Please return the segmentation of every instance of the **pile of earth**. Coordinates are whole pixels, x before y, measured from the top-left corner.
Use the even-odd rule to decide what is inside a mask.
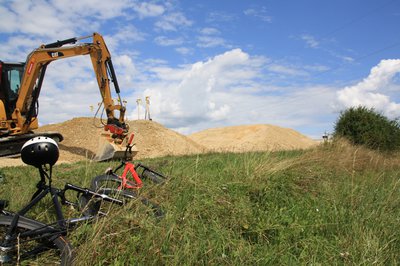
[[[192,140],[204,146],[209,150],[219,152],[223,151],[236,152],[259,151],[291,150],[296,149],[306,149],[317,144],[317,142],[307,137],[292,129],[270,125],[262,124],[260,125],[247,125],[208,129],[188,136]]]
[[[241,152],[250,151],[280,150],[297,149],[306,149],[316,144],[316,142],[301,134],[293,130],[270,125],[260,125],[238,126],[209,129],[187,136],[185,136],[174,131],[166,128],[157,122],[145,120],[128,121],[130,129],[135,135],[134,142],[138,152],[134,159],[158,157],[170,155],[178,155],[197,154],[206,152],[225,151]],[[60,150],[60,155],[59,162],[74,162],[89,159],[93,159],[99,147],[104,141],[100,134],[104,133],[103,127],[98,119],[83,117],[70,119],[62,123],[46,125],[39,128],[36,132],[43,132],[54,131],[59,132],[64,136],[64,140],[59,144]],[[21,164],[21,159],[0,159],[0,166],[17,165]]]
[[[170,155],[178,155],[195,154],[204,152],[205,148],[186,137],[172,130],[166,128],[157,122],[144,120],[127,121],[131,133],[133,132],[135,136],[133,141],[138,151],[134,159],[158,157]],[[43,126],[39,128],[36,132],[58,131],[65,137],[63,141],[59,143],[60,151],[60,161],[72,162],[87,159],[93,159],[99,148],[103,143],[102,133],[104,133],[103,127],[98,119],[89,118],[85,117],[81,117],[66,121],[62,123]]]

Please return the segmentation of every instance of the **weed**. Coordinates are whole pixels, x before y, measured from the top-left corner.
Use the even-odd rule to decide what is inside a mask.
[[[142,264],[148,265],[205,264],[223,265],[352,264],[381,264],[396,265],[399,261],[400,239],[398,235],[400,211],[400,158],[398,154],[389,155],[350,145],[344,142],[336,142],[305,151],[209,154],[151,159],[144,162],[171,177],[164,186],[147,184],[140,194],[151,197],[166,210],[165,219],[158,220],[151,216],[145,206],[134,200],[122,208],[116,206],[109,210],[109,215],[93,224],[84,224],[69,234],[69,238],[77,248],[79,265],[119,265]],[[11,211],[22,207],[34,190],[39,177],[32,167],[2,168],[3,181],[0,188],[1,198],[11,200]],[[87,187],[92,177],[101,174],[110,163],[94,163],[82,162],[70,165],[57,165],[54,170],[56,185],[62,186],[66,181]],[[44,203],[30,216],[46,220],[51,218],[51,214]]]

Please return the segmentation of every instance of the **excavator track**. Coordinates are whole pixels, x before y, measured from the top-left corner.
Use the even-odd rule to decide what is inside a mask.
[[[56,132],[42,132],[40,133],[29,133],[21,135],[9,136],[0,138],[0,157],[12,156],[16,156],[19,154],[22,147],[25,142],[35,137],[40,136],[48,137],[53,139],[57,142],[61,142],[63,140],[63,136],[60,133]]]

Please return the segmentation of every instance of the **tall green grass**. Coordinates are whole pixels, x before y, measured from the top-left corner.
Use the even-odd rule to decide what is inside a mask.
[[[77,261],[79,265],[125,265],[138,264],[155,265],[198,264],[231,265],[331,264],[396,265],[400,263],[400,240],[398,231],[400,227],[400,155],[382,155],[382,154],[343,143],[321,145],[313,150],[284,152],[207,154],[195,156],[169,157],[143,161],[171,177],[166,184],[159,186],[147,183],[140,194],[162,204],[167,216],[160,220],[153,217],[148,209],[136,200],[121,208],[116,206],[110,210],[108,216],[93,224],[85,224],[70,233],[69,238],[77,249]],[[38,179],[36,174],[31,167],[2,168],[5,178],[1,185],[0,197],[9,199],[12,203],[9,209],[16,210],[28,201]],[[112,163],[94,163],[82,162],[70,165],[59,165],[54,169],[55,183],[61,187],[66,181],[87,187],[92,177],[99,174]],[[41,206],[31,215],[46,219],[51,219],[45,206]]]

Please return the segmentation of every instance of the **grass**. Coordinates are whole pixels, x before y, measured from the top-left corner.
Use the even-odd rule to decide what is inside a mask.
[[[196,264],[227,265],[337,264],[344,265],[397,265],[400,261],[400,239],[398,231],[400,227],[400,154],[386,155],[341,143],[321,145],[313,150],[284,152],[206,154],[197,156],[171,157],[148,160],[143,162],[170,176],[170,180],[162,186],[146,184],[140,193],[161,204],[167,213],[163,220],[156,220],[143,205],[134,200],[123,208],[117,207],[110,210],[110,215],[94,224],[84,224],[68,235],[74,246],[78,247],[77,258],[79,265],[128,265],[135,264],[158,265]],[[35,188],[37,174],[32,167],[1,168],[4,177],[0,188],[1,197],[11,200],[10,210],[16,210],[28,201]],[[92,177],[101,174],[111,163],[95,163],[81,162],[70,165],[60,165],[54,168],[55,184],[61,186],[66,182],[88,187]],[[51,217],[45,203],[29,215],[45,220]],[[18,199],[12,195],[22,195]]]

